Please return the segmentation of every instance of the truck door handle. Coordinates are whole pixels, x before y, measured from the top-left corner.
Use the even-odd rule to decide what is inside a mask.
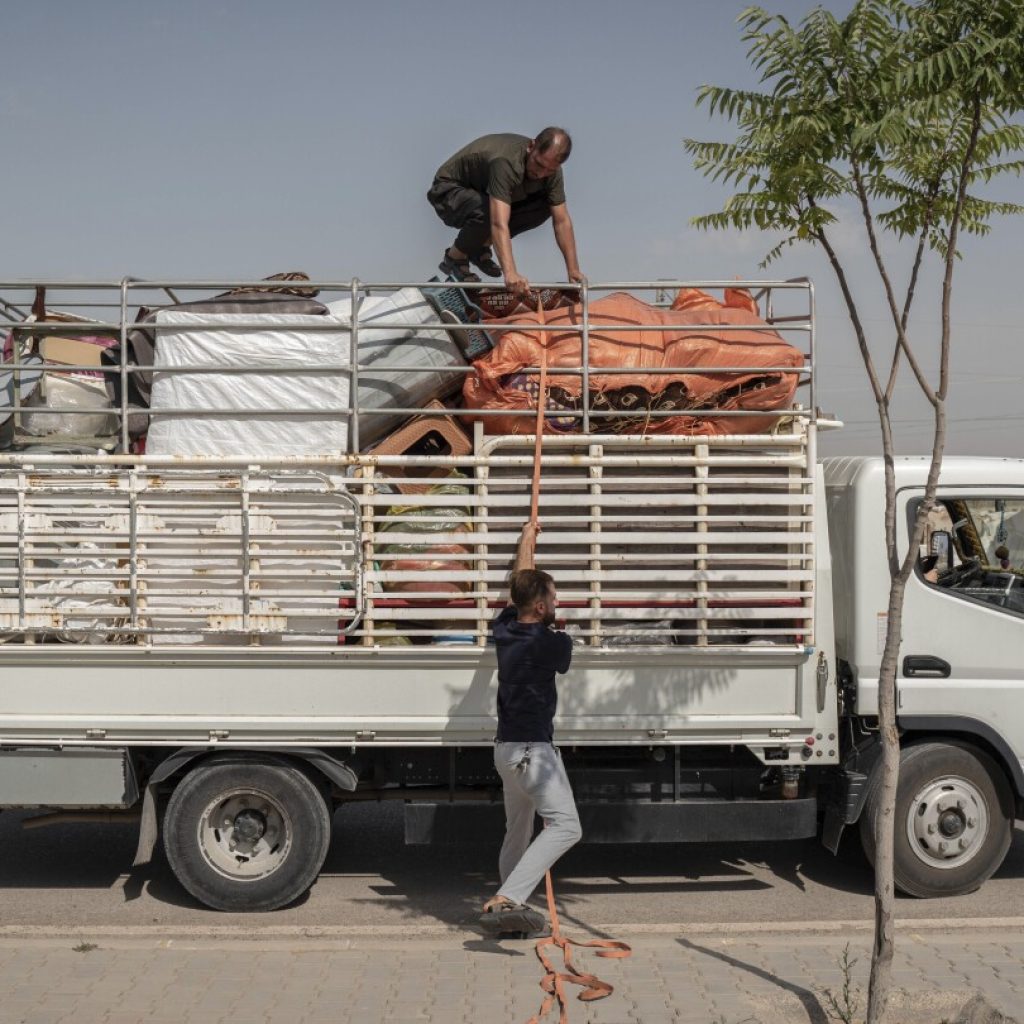
[[[902,672],[903,677],[917,677],[948,678],[951,674],[951,667],[948,662],[938,657],[925,655],[906,655],[903,661]]]

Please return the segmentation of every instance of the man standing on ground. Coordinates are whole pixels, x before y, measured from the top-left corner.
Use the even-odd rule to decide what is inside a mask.
[[[499,859],[500,887],[497,894],[485,903],[480,925],[493,934],[536,931],[544,927],[544,916],[524,905],[553,863],[582,837],[578,814],[560,753],[553,743],[553,721],[557,704],[555,674],[568,672],[572,654],[572,639],[565,633],[552,629],[557,607],[557,593],[552,576],[533,567],[538,526],[531,523],[522,530],[510,583],[510,603],[492,623],[498,663],[498,728],[495,747],[495,765],[502,780],[506,815],[506,832]],[[533,839],[535,813],[540,815],[546,827]]]
[[[578,264],[573,227],[566,204],[562,168],[572,149],[572,138],[561,128],[547,127],[533,140],[517,134],[494,134],[480,137],[456,153],[438,169],[427,197],[444,224],[460,229],[454,244],[446,250],[440,266],[442,272],[458,280],[479,281],[470,264],[492,278],[504,275],[506,287],[521,295],[529,290],[528,280],[517,271],[510,238],[552,219],[556,242],[564,258],[569,281],[581,283],[584,279]],[[490,248],[492,243],[497,254],[497,264]]]

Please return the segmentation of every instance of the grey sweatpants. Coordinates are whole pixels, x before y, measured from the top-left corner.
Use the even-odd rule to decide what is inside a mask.
[[[506,832],[499,859],[500,888],[498,894],[518,904],[525,903],[552,865],[582,837],[579,818],[569,781],[559,751],[550,743],[497,742],[495,746],[495,766],[502,780],[506,815]],[[545,826],[532,842],[535,814],[540,814]]]

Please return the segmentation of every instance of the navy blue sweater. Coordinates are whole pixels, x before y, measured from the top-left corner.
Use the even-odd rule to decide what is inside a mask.
[[[557,707],[556,672],[564,674],[569,669],[572,652],[572,640],[566,633],[553,630],[539,623],[522,623],[518,621],[516,607],[509,605],[494,619],[491,629],[495,640],[498,665],[498,725],[497,740],[501,742],[553,742],[553,720]]]

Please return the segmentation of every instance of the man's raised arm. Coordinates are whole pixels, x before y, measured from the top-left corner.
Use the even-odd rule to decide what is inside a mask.
[[[533,522],[528,522],[523,528],[517,544],[516,555],[512,569],[509,574],[509,583],[519,570],[535,568],[535,553],[536,537],[539,531],[539,525]],[[509,598],[509,604],[512,605],[511,592]]]
[[[523,528],[518,543],[513,572],[525,569],[535,569],[535,556],[536,538],[541,529],[536,522],[529,522]]]

